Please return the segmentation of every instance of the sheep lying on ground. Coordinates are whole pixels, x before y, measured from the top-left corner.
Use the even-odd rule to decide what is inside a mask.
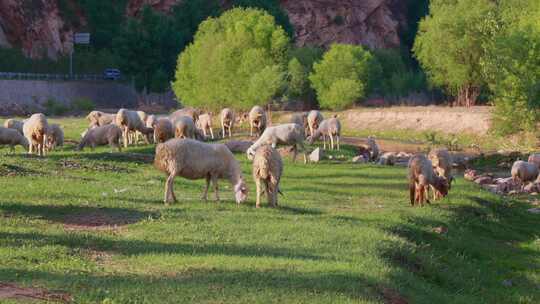
[[[8,145],[10,146],[10,150],[13,154],[16,145],[20,145],[26,150],[30,149],[29,148],[29,143],[27,139],[20,133],[15,129],[10,128],[0,127],[0,145]]]
[[[116,116],[116,125],[122,128],[123,135],[124,147],[128,148],[128,144],[132,143],[129,136],[130,132],[138,131],[142,133],[144,136],[146,143],[150,143],[150,137],[153,133],[153,128],[147,128],[144,123],[140,118],[137,112],[125,109],[120,109]]]
[[[247,197],[247,188],[244,182],[240,165],[226,146],[222,144],[208,144],[189,139],[172,139],[164,143],[158,145],[156,149],[154,165],[159,170],[166,173],[168,177],[166,182],[164,200],[166,204],[177,200],[173,190],[174,178],[178,176],[193,180],[206,178],[206,186],[202,198],[207,201],[208,189],[211,181],[214,187],[216,200],[220,200],[218,192],[218,179],[225,179],[229,180],[234,190],[237,204],[245,201]]]
[[[540,153],[534,153],[529,156],[528,161],[530,163],[532,163],[536,165],[540,168]]]
[[[224,139],[226,136],[226,131],[228,131],[228,134],[229,138],[232,138],[232,130],[235,120],[235,118],[233,110],[229,108],[225,108],[221,111],[220,118],[221,118],[222,136]]]
[[[63,146],[64,142],[64,133],[59,124],[50,124],[49,126],[47,139],[47,150],[50,151],[54,150],[55,148],[59,146]]]
[[[308,114],[307,112],[304,112],[300,113],[296,113],[291,116],[291,123],[295,123],[303,127],[304,129],[304,134],[310,134],[309,131],[308,120],[307,118]]]
[[[98,126],[102,126],[113,123],[115,121],[116,115],[114,114],[105,113],[100,111],[92,111],[87,115],[86,119],[90,122],[89,125],[90,128]]]
[[[308,113],[307,120],[309,131],[309,136],[313,136],[315,131],[319,128],[320,123],[323,121],[323,117],[320,111],[314,110],[313,110]]]
[[[97,146],[102,145],[110,145],[111,149],[116,147],[120,153],[121,151],[120,139],[123,137],[123,132],[121,128],[114,124],[108,124],[103,126],[94,128],[88,129],[86,133],[79,144],[76,150],[83,150],[85,146],[90,146],[92,150]]]
[[[257,133],[257,136],[261,136],[261,134],[265,131],[267,124],[266,114],[263,108],[259,106],[254,106],[249,113],[250,132],[250,136],[253,136],[253,130],[255,129]]]
[[[31,154],[36,150],[39,156],[43,156],[45,153],[45,148],[47,144],[47,138],[48,130],[49,126],[45,115],[41,113],[37,113],[32,115],[23,125],[23,132],[25,137],[29,143],[29,153]]]
[[[513,165],[511,171],[511,175],[513,180],[517,182],[523,183],[536,180],[539,174],[539,169],[536,164],[523,161],[516,161]]]
[[[410,196],[410,200],[412,207],[418,202],[422,207],[425,200],[429,205],[429,196],[427,195],[429,187],[431,186],[439,192],[441,196],[446,196],[448,193],[448,181],[443,177],[439,177],[433,170],[433,166],[430,160],[423,155],[418,154],[412,157],[408,165],[408,175]]]
[[[279,191],[279,184],[283,169],[283,163],[280,155],[277,151],[269,145],[265,145],[256,150],[254,157],[252,172],[254,180],[256,184],[257,191],[256,206],[258,209],[260,205],[261,196],[266,192],[268,203],[271,207],[278,207],[277,196]]]
[[[15,119],[9,119],[4,122],[4,126],[5,128],[14,129],[18,131],[22,136],[23,134],[23,129],[24,121],[20,121]]]
[[[438,175],[445,178],[448,182],[448,190],[452,189],[451,188],[451,184],[454,179],[452,175],[452,166],[453,162],[452,157],[447,149],[444,148],[436,149],[430,151],[428,155],[429,160],[431,161],[435,171]]]
[[[204,137],[206,137],[208,131],[211,135],[211,138],[214,139],[214,136],[212,128],[212,120],[211,113],[204,113],[206,114],[199,115],[199,119],[196,124],[199,129],[202,130]]]
[[[177,119],[184,116],[188,116],[191,117],[194,122],[197,122],[201,113],[202,112],[198,109],[193,108],[189,107],[188,107],[181,109],[174,112],[169,115],[169,119],[175,124]]]
[[[304,136],[302,128],[300,125],[291,123],[287,124],[284,124],[267,128],[257,141],[246,151],[247,155],[250,160],[254,157],[256,150],[261,146],[269,144],[274,148],[275,148],[277,144],[292,145],[294,149],[293,162],[295,162],[298,151],[302,151],[304,156],[304,163],[307,163],[307,158],[304,143]]]
[[[370,159],[371,161],[375,161],[378,159],[380,152],[379,147],[375,140],[375,137],[373,136],[369,136],[367,139],[367,144],[370,154]]]
[[[175,136],[175,132],[174,127],[171,121],[167,118],[161,118],[157,120],[157,121],[154,125],[154,137],[155,143],[162,143],[167,141]]]
[[[322,135],[324,144],[323,143],[323,148],[326,149],[326,136],[330,137],[330,146],[333,151],[334,149],[334,137],[337,139],[335,139],[337,150],[340,150],[340,138],[341,126],[340,122],[337,118],[337,116],[331,117],[333,118],[323,120],[320,124],[318,128],[313,135],[308,138],[308,143],[312,144],[314,140],[319,139]]]

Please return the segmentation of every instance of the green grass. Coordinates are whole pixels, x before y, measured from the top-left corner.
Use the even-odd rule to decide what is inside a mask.
[[[69,292],[77,303],[387,303],[399,295],[413,303],[540,303],[540,216],[525,212],[530,206],[528,202],[493,195],[459,177],[448,197],[425,208],[411,208],[408,203],[405,168],[328,162],[306,165],[286,160],[279,209],[254,209],[254,188],[249,164],[244,155],[237,155],[251,190],[248,202],[238,207],[234,202],[229,184],[220,181],[222,203],[200,201],[203,182],[176,179],[175,189],[181,203],[166,206],[162,203],[164,175],[153,168],[150,159],[154,148],[150,146],[129,148],[125,153],[109,153],[108,147],[76,153],[71,143],[43,159],[23,155],[19,146],[15,155],[8,155],[8,148],[0,150],[0,281]],[[71,229],[75,218],[90,214],[109,217],[127,225],[115,229]],[[87,123],[75,118],[60,121],[67,131],[68,139],[76,140]],[[438,234],[432,230],[440,226],[448,227],[448,234]],[[505,280],[511,280],[512,286],[503,286]],[[349,157],[351,149],[342,152]]]

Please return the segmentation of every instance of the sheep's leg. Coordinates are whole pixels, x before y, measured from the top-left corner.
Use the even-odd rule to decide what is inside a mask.
[[[173,187],[175,175],[175,173],[171,173],[168,177],[166,183],[165,192],[165,196],[164,200],[165,204],[168,204],[172,202],[176,202],[176,198],[174,194]]]
[[[212,182],[214,186],[215,196],[217,202],[220,202],[219,191],[218,182],[218,178],[216,176],[212,176]]]
[[[210,184],[210,176],[207,176],[206,179],[206,184],[205,189],[203,193],[202,198],[205,202],[207,201],[207,197]]]
[[[334,142],[333,135],[331,134],[328,136],[330,137],[331,145],[331,150],[334,150]]]
[[[262,188],[261,182],[259,178],[257,178],[255,179],[256,187],[256,208],[260,208],[260,203],[262,192],[261,186]]]
[[[340,149],[340,136],[338,135],[336,135],[337,147],[338,152]]]
[[[225,127],[222,123],[222,138],[225,138],[226,136]]]
[[[292,159],[294,164],[296,161],[297,153],[298,151],[296,150],[298,150],[296,145],[294,145],[293,148],[293,157]]]
[[[229,138],[232,138],[232,126],[233,125],[229,126],[228,131],[229,129]]]
[[[210,126],[209,131],[210,129],[211,138],[214,139],[215,139],[213,132],[213,130]]]
[[[426,204],[431,204],[429,197],[429,186],[425,186],[424,188],[425,194],[424,192],[425,201],[428,203]],[[435,191],[434,194],[432,195],[435,195]]]
[[[124,147],[127,148],[128,148],[128,132],[127,127],[124,127],[123,133],[122,135],[124,143]]]
[[[410,199],[411,206],[414,206],[416,199],[416,187],[414,183],[409,183],[409,187]]]

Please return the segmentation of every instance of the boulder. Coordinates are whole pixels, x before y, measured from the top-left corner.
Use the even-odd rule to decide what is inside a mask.
[[[309,156],[310,161],[313,162],[318,162],[322,160],[324,156],[324,153],[322,149],[320,148],[316,148]]]
[[[492,184],[493,183],[493,179],[491,177],[487,176],[480,176],[475,179],[474,182],[480,185]]]
[[[352,158],[352,162],[355,163],[361,164],[362,163],[366,163],[367,161],[367,159],[362,155],[358,155],[360,156],[356,156]]]

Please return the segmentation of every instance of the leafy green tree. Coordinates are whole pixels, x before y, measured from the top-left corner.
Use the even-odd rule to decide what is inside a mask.
[[[282,26],[289,36],[290,37],[294,37],[294,30],[292,25],[289,20],[288,16],[282,9],[278,0],[232,0],[232,7],[257,8],[264,10],[275,18],[277,24]]]
[[[113,1],[109,0],[78,0],[84,14],[88,22],[87,27],[91,34],[91,45],[97,49],[107,48],[111,49],[113,45],[113,40],[117,38],[126,20],[125,13],[127,2],[127,0],[117,0]],[[63,0],[65,2],[69,1]]]
[[[488,0],[431,0],[430,5],[430,14],[420,22],[418,34],[414,46],[414,53],[434,85],[443,87],[450,93],[457,97],[458,103],[464,105],[474,105],[482,87],[485,83],[480,65],[481,59],[484,55],[483,43],[490,38],[483,29],[484,19],[495,10],[495,2]]]
[[[305,94],[308,87],[308,75],[305,68],[298,59],[294,58],[289,61],[288,68],[288,95],[291,97],[299,97]]]
[[[330,48],[323,56],[322,60],[314,65],[314,69],[309,78],[312,86],[316,91],[321,107],[331,109],[342,109],[353,104],[356,101],[366,96],[373,87],[373,80],[380,78],[380,66],[371,53],[360,46],[340,44],[334,44]],[[343,92],[345,88],[351,89],[354,85],[358,87],[350,93]],[[341,97],[344,101],[338,102]]]
[[[277,25],[273,17],[262,10],[249,8],[236,8],[223,13],[219,18],[209,18],[200,25],[193,42],[179,57],[176,72],[176,79],[172,86],[176,95],[184,104],[216,110],[226,106],[243,109],[247,109],[254,105],[268,102],[283,86],[284,71],[286,66],[289,40],[283,28]]]

